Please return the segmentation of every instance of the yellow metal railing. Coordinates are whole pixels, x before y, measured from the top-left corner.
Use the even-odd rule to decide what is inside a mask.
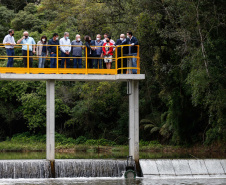
[[[27,67],[0,67],[0,73],[10,73],[23,74],[28,73],[37,74],[41,73],[48,74],[87,74],[85,75],[92,74],[110,74],[115,75],[120,73],[123,74],[123,71],[127,73],[132,73],[133,69],[137,70],[137,74],[140,74],[140,63],[139,48],[139,44],[131,47],[137,47],[137,56],[133,56],[130,54],[123,54],[123,47],[130,47],[130,45],[108,46],[91,46],[92,49],[100,47],[114,47],[115,49],[112,59],[112,65],[111,69],[106,69],[100,68],[99,63],[97,69],[93,68],[88,68],[88,60],[90,59],[94,60],[95,59],[107,59],[102,56],[100,57],[88,57],[88,50],[86,46],[79,46],[71,45],[71,47],[82,47],[84,50],[84,55],[81,57],[75,57],[71,56],[67,57],[63,57],[59,56],[60,45],[46,45],[47,47],[52,46],[56,47],[56,57],[49,56],[43,57],[35,55],[31,56],[29,54],[29,47],[34,45],[23,44],[16,44],[14,48],[22,48],[23,45],[27,45],[27,56],[17,56],[19,55],[11,56],[5,56],[7,55],[0,56],[0,60],[6,60],[11,57],[15,58],[14,59],[14,65],[16,61],[26,58],[27,60]],[[47,68],[30,67],[30,62],[29,62],[32,57],[35,61],[45,57],[48,62],[52,58],[56,58],[56,68],[50,68],[50,66],[46,67]],[[59,62],[64,58],[68,58],[72,61],[77,58],[82,59],[83,63],[84,64],[82,68],[66,68],[66,61],[63,69],[59,67]],[[136,57],[136,63],[137,67],[132,67],[132,59]],[[127,61],[127,66],[124,66],[123,61],[125,58]],[[5,47],[5,44],[0,44],[0,49]],[[121,56],[118,55],[118,48],[121,52]],[[121,67],[117,67],[119,62],[121,62]],[[62,46],[70,46],[68,45],[61,45]],[[38,44],[34,47],[39,46]],[[16,64],[19,65],[18,61]],[[16,52],[21,52],[20,50]],[[0,64],[2,66],[1,61]],[[37,62],[32,62],[35,63]]]

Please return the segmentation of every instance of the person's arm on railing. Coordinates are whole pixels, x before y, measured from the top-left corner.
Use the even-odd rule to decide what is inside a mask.
[[[25,36],[24,36],[16,42],[18,43],[16,44],[20,44],[21,43],[24,38],[25,40]]]
[[[8,40],[8,35],[4,37],[3,44],[10,45],[15,45],[16,44],[14,40],[14,43],[10,43]]]
[[[137,38],[133,38],[135,39],[134,43],[130,44],[133,45],[138,45],[138,42]]]
[[[88,49],[91,49],[90,44],[89,46],[88,42],[86,42],[85,45]]]

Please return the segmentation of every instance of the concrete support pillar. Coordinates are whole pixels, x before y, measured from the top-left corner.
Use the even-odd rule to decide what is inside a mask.
[[[139,161],[139,81],[131,80],[128,83],[129,104],[129,155],[132,156],[136,163]]]
[[[46,85],[46,110],[47,114],[46,117],[46,158],[47,160],[54,161],[55,159],[55,80],[47,80]]]

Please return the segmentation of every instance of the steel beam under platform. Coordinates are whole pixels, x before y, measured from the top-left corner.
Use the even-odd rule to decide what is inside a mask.
[[[0,80],[19,80],[23,81],[27,80],[32,81],[45,81],[49,80],[62,81],[118,81],[137,80],[143,80],[145,79],[145,75],[143,74],[128,74],[108,75],[98,75],[72,74],[14,74],[0,73]]]

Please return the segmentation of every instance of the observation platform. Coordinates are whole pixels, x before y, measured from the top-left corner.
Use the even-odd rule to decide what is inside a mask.
[[[46,159],[51,161],[51,166],[54,166],[55,154],[55,81],[127,81],[127,93],[129,97],[129,156],[132,156],[137,166],[139,163],[139,81],[145,79],[145,74],[140,74],[140,66],[139,45],[131,46],[133,45],[107,46],[90,46],[89,53],[86,46],[78,46],[70,45],[70,47],[79,47],[83,49],[82,56],[78,57],[73,56],[68,56],[69,62],[65,62],[65,57],[59,57],[60,47],[67,46],[51,45],[47,45],[47,47],[55,47],[56,51],[55,57],[46,55],[46,57],[38,56],[29,53],[30,47],[38,47],[41,45],[26,45],[27,49],[26,55],[21,56],[21,49],[23,45],[18,44],[14,47],[15,51],[15,56],[6,56],[5,51],[5,45],[0,44],[0,53],[4,53],[4,56],[0,56],[0,80],[41,81],[46,81],[46,137]],[[109,49],[114,51],[111,56],[109,55],[105,56],[101,55],[100,57],[90,55],[91,50],[95,51],[99,47],[114,47]],[[99,58],[100,61],[107,60],[111,60],[111,66],[108,65],[107,69],[103,69],[101,63],[93,65]],[[39,59],[45,58],[46,60],[44,68],[38,68]],[[5,67],[10,65],[6,64],[12,57],[14,61],[12,67]],[[137,53],[131,53],[131,47],[137,47]],[[80,67],[76,63],[76,59],[81,59],[82,63]],[[129,53],[123,51],[127,48]]]
[[[65,46],[70,46],[71,48],[78,47],[82,48],[82,56],[78,57],[72,56],[67,57],[70,61],[70,67],[64,60],[64,64],[62,66],[62,59],[66,58],[60,56],[60,47],[63,46],[55,45],[45,45],[48,47],[56,47],[56,57],[48,56],[42,57],[35,55],[29,55],[29,47],[33,47],[37,48],[41,45],[26,45],[27,49],[27,56],[21,56],[21,51],[23,44],[16,44],[15,49],[15,56],[5,56],[7,55],[0,56],[0,60],[5,61],[13,57],[14,61],[13,67],[5,67],[6,63],[2,65],[0,62],[0,80],[30,80],[37,81],[41,80],[72,81],[117,81],[140,80],[145,80],[145,75],[140,73],[140,66],[139,45],[133,46],[128,45],[110,46],[91,46],[92,50],[95,51],[100,47],[102,48],[113,47],[114,49],[113,55],[111,59],[112,61],[111,69],[104,69],[99,65],[95,68],[94,66],[90,67],[90,62],[94,63],[97,60],[102,60],[103,63],[106,57],[102,56],[101,57],[91,56],[88,57],[88,51],[86,46],[64,45]],[[123,55],[123,49],[127,48],[129,51],[129,47],[136,47],[137,51],[137,55],[135,56],[128,53]],[[46,58],[46,63],[45,68],[38,68],[38,63],[40,58]],[[81,59],[82,63],[82,67],[80,68],[75,67],[75,59]],[[56,60],[56,64],[55,68],[50,68],[50,63],[49,63],[51,59]],[[0,51],[4,53],[5,45],[0,43]],[[136,67],[132,67],[133,59],[136,59]],[[26,59],[26,67],[23,67],[23,59]],[[132,74],[133,69],[137,71],[137,74]]]
[[[83,74],[16,74],[0,73],[0,80],[18,80],[25,81],[23,80],[30,81],[45,81],[49,80],[64,81],[119,81],[138,80],[143,80],[145,79],[145,75],[143,74],[127,74],[107,75],[97,75],[91,74],[87,75]]]

